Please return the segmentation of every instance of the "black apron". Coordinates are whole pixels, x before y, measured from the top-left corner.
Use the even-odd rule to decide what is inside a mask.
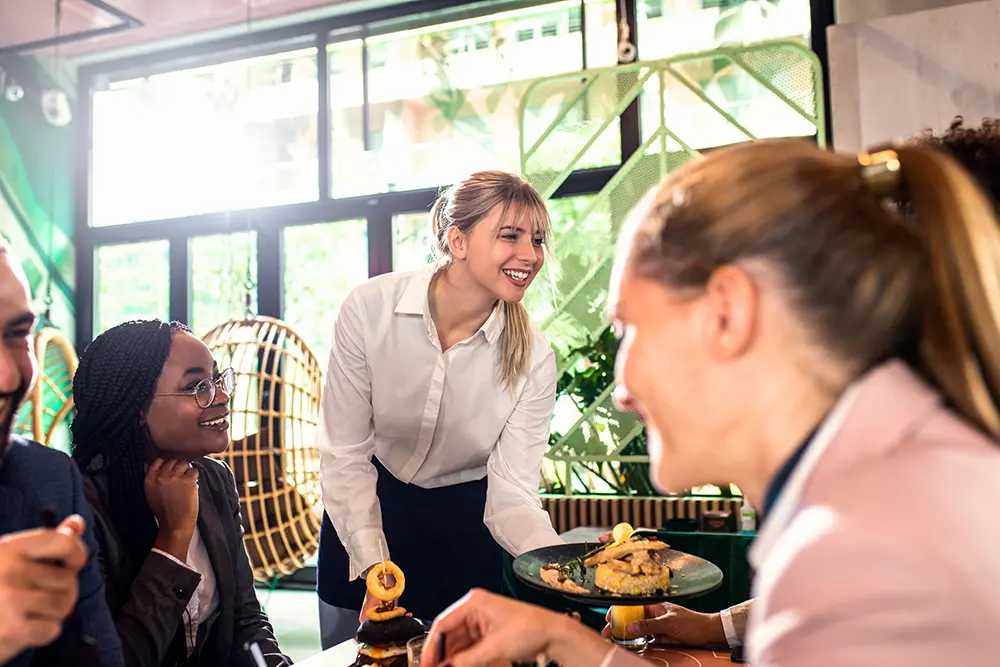
[[[427,489],[399,481],[376,459],[372,459],[378,475],[377,494],[381,507],[384,532],[392,561],[400,567],[406,577],[405,590],[399,603],[417,618],[430,621],[474,587],[503,594],[503,550],[495,541],[483,521],[487,490],[486,478],[456,485]],[[366,591],[364,578],[349,581],[349,558],[325,512],[321,531],[317,578],[317,592],[322,601],[335,607],[360,610]]]

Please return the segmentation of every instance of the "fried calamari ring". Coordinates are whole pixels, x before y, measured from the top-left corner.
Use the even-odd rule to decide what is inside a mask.
[[[388,601],[398,599],[403,593],[405,586],[405,578],[403,573],[398,566],[391,561],[384,561],[386,562],[374,565],[367,575],[366,584],[368,591],[376,598],[382,601]],[[382,574],[394,576],[395,584],[391,589],[387,589],[382,582]]]
[[[396,607],[388,611],[380,612],[375,608],[369,608],[366,613],[367,617],[373,621],[380,622],[385,621],[404,616],[407,613],[405,608],[401,607]]]

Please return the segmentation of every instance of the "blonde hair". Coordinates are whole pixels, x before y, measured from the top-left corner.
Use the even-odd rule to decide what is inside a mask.
[[[793,307],[816,340],[858,375],[890,357],[902,357],[940,389],[957,411],[994,437],[1000,434],[1000,345],[1000,233],[992,203],[969,174],[950,157],[927,148],[903,147],[883,153],[891,168],[879,169],[869,155],[858,158],[830,154],[803,140],[769,140],[721,150],[676,172],[648,199],[630,243],[635,270],[674,288],[702,288],[717,267],[749,259],[762,259],[778,270],[790,292]],[[904,183],[916,210],[914,219],[899,217],[885,201]]]
[[[430,222],[435,251],[441,268],[445,268],[451,261],[448,233],[450,228],[454,227],[467,234],[483,219],[499,208],[503,219],[508,216],[529,221],[533,233],[541,233],[547,246],[551,233],[550,217],[544,201],[528,183],[516,175],[500,171],[481,171],[473,174],[444,191],[435,202],[430,213]],[[505,319],[497,361],[497,378],[506,388],[511,389],[527,372],[532,350],[532,336],[530,320],[525,307],[519,302],[502,302]]]

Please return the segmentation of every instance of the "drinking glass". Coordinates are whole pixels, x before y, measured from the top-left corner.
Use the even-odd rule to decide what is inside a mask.
[[[629,650],[638,652],[646,649],[650,642],[650,637],[646,636],[640,637],[630,637],[626,629],[629,622],[645,620],[645,610],[643,606],[611,606],[610,611],[610,621],[612,642],[616,645]]]
[[[419,667],[426,636],[418,636],[411,639],[407,642],[407,653],[408,667]]]

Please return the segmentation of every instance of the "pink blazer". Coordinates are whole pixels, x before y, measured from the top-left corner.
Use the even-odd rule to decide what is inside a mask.
[[[751,667],[954,667],[1000,665],[1000,446],[947,409],[940,396],[902,362],[892,361],[876,368],[856,382],[854,395],[826,448],[805,480],[789,520],[783,526],[765,523],[750,553],[756,574],[747,642]]]

